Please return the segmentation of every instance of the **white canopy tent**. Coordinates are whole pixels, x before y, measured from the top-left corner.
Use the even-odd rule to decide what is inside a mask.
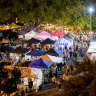
[[[73,39],[72,39],[66,37],[59,39],[55,44],[55,49],[59,49],[63,50],[65,47],[66,45],[69,50],[69,47],[73,47]]]
[[[38,59],[41,58],[47,61],[51,61],[55,63],[60,63],[64,60],[63,59],[62,57],[58,57],[46,54],[44,55],[39,57]]]
[[[96,42],[90,42],[89,49],[88,47],[87,53],[96,53]]]
[[[30,39],[36,35],[36,31],[35,33],[32,29],[31,31],[25,34],[25,40],[29,40]]]
[[[50,36],[52,37],[48,37],[51,39],[57,41],[59,38],[56,36]]]
[[[49,57],[52,61],[52,62],[56,63],[60,63],[64,60],[63,59],[62,57],[59,57],[48,55]]]
[[[88,49],[87,52],[89,56],[89,57],[92,61],[94,57],[96,60],[96,41],[92,41],[92,43],[91,41]]]
[[[37,89],[39,89],[39,87],[42,83],[43,79],[43,74],[41,69],[37,68],[31,68],[34,73],[35,73],[36,77],[34,81],[33,86]]]

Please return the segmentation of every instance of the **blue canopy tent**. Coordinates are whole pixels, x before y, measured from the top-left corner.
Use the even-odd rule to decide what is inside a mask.
[[[29,55],[36,56],[40,56],[44,54],[45,52],[46,51],[38,50],[32,50],[34,51],[30,51],[30,52],[26,54]]]
[[[52,63],[52,61],[47,61],[41,58],[40,59],[33,61],[29,67],[40,68],[46,68],[46,69],[50,67]]]

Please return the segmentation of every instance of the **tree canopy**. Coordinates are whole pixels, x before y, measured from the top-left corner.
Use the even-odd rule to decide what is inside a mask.
[[[4,68],[5,62],[1,62],[0,65],[0,96],[3,96],[1,95],[5,93],[10,94],[16,91],[17,89],[17,82],[20,78],[21,77],[21,73],[19,69],[15,68],[11,70],[9,69]],[[3,93],[1,93],[2,90]]]
[[[69,25],[75,27],[75,28],[88,29],[90,25],[90,19],[88,13],[87,15],[86,7],[87,9],[86,5],[86,1],[88,5],[89,4],[88,0],[16,0],[14,3],[14,0],[1,0],[0,3],[0,22],[11,22],[16,20],[17,17],[19,21],[23,23],[30,22],[38,24],[39,23],[44,23],[49,22],[47,23],[52,23],[60,25]]]

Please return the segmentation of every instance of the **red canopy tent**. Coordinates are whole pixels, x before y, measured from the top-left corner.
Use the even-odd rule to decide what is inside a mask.
[[[62,37],[64,35],[62,33],[57,30],[57,31],[50,35],[53,36]]]

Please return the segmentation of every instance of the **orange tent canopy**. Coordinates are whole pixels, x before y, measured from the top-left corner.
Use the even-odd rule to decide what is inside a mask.
[[[39,57],[38,59],[41,58],[47,61],[52,61],[47,54],[44,55]]]

